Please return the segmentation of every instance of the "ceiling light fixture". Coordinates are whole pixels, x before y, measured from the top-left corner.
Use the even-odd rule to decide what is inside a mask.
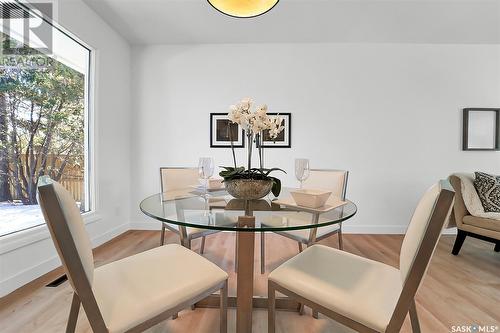
[[[242,18],[249,18],[258,16],[266,13],[272,9],[280,0],[207,0],[209,4],[213,6],[217,10],[222,13],[233,17]]]

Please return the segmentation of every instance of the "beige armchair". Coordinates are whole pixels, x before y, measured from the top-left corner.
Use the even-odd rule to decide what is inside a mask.
[[[494,251],[500,252],[500,221],[484,218],[472,216],[468,211],[465,205],[462,194],[461,185],[461,181],[459,177],[453,175],[448,178],[456,193],[456,198],[455,200],[451,223],[455,223],[458,230],[458,233],[452,251],[452,255],[458,255],[463,244],[467,236],[494,243],[495,244]]]
[[[314,245],[295,257],[286,262],[269,274],[268,285],[268,332],[273,333],[275,329],[275,316],[276,292],[282,293],[312,308],[314,316],[319,312],[359,332],[375,332],[394,333],[399,332],[406,317],[409,312],[414,333],[420,333],[420,328],[414,298],[427,269],[443,228],[451,213],[454,195],[448,182],[444,180],[427,191],[420,201],[412,217],[401,248],[399,269],[385,264],[332,248],[320,245]]]
[[[181,310],[187,308],[215,292],[221,292],[220,332],[227,332],[227,273],[201,256],[179,245],[174,244],[160,247],[104,265],[95,269],[93,260],[92,247],[78,208],[70,193],[59,184],[43,176],[38,184],[39,202],[47,225],[69,281],[74,291],[66,332],[74,332],[81,303],[94,333],[120,332],[141,332],[175,315]]]

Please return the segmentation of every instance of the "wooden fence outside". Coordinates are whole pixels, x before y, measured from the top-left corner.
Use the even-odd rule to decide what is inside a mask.
[[[76,201],[82,203],[85,199],[84,169],[83,165],[73,164],[68,164],[65,168],[62,176],[59,181],[72,195]],[[11,181],[10,184],[10,193],[14,194],[15,190]],[[56,168],[60,167],[61,161],[57,158],[55,165]],[[21,159],[24,163],[26,156],[22,156]],[[51,158],[56,158],[58,157],[49,157],[49,163]],[[13,198],[15,201],[21,198]]]

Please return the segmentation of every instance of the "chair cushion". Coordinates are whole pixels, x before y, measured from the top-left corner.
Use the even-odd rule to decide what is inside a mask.
[[[498,220],[482,218],[469,215],[468,215],[463,218],[463,223],[469,225],[475,226],[481,228],[500,232],[500,221]]]
[[[393,267],[339,250],[321,245],[314,245],[285,263],[269,274],[269,279],[299,295],[335,312],[352,319],[380,332],[384,332],[391,318],[402,289],[402,285],[399,270]]]
[[[228,274],[214,264],[197,254],[177,244],[172,244],[150,250],[100,267],[95,270],[93,290],[105,322],[110,332],[123,332],[161,313],[193,298],[216,286],[228,278]]]

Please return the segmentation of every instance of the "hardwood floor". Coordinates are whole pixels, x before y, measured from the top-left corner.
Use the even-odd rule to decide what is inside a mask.
[[[417,308],[423,332],[451,332],[451,325],[469,325],[473,324],[500,326],[500,254],[494,252],[491,244],[468,238],[458,257],[450,255],[454,237],[444,235],[439,244],[427,275],[417,295]],[[72,291],[68,281],[53,289],[44,286],[62,273],[60,269],[46,275],[0,300],[0,331],[5,333],[36,332],[64,332],[72,295]],[[398,267],[402,236],[392,235],[344,235],[344,250]],[[158,246],[160,233],[151,231],[129,231],[95,250],[95,260],[97,266]],[[169,320],[154,327],[148,332],[218,332],[218,310],[214,309],[183,310],[177,320]],[[320,319],[314,320],[306,310],[306,315],[300,316],[294,312],[277,312],[277,332],[342,332],[346,330],[320,314]],[[207,237],[205,256],[230,273],[230,295],[234,295],[236,277],[234,273],[234,233],[220,233]],[[297,253],[297,243],[273,234],[267,234],[267,273]],[[258,333],[267,331],[267,315],[265,310],[255,310],[253,320],[253,331]],[[260,262],[255,262],[255,294],[266,295],[266,275],[260,275]],[[79,313],[77,332],[91,332],[83,310]],[[229,332],[235,332],[235,310],[229,310]],[[335,247],[338,239],[334,236],[320,243]],[[177,238],[171,234],[166,237],[167,243],[177,243]],[[408,317],[401,332],[411,332]],[[199,250],[199,241],[194,241],[193,250]],[[259,246],[255,246],[257,260]]]

